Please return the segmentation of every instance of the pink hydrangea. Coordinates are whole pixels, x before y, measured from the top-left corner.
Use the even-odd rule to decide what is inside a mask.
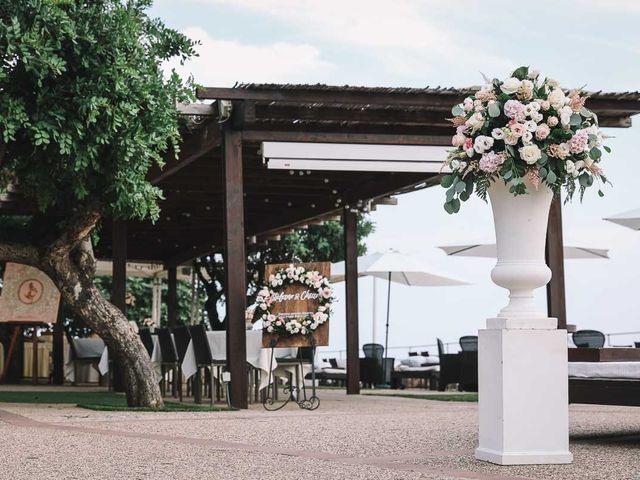
[[[493,151],[491,151],[482,155],[482,156],[479,162],[479,168],[483,171],[488,173],[492,173],[496,172],[503,162],[503,157],[497,154]]]
[[[526,118],[525,111],[525,106],[519,101],[511,99],[506,102],[504,106],[504,112],[506,116],[519,122],[523,122]]]
[[[584,152],[588,147],[588,133],[585,129],[581,129],[576,132],[573,137],[569,140],[568,145],[570,152],[576,154]]]

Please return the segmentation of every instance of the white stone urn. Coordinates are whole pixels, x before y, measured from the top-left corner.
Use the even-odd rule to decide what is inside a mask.
[[[505,185],[504,179],[497,179],[488,190],[494,218],[497,252],[497,263],[490,274],[493,282],[509,291],[509,303],[498,314],[498,319],[545,319],[547,315],[535,306],[534,299],[534,290],[547,284],[551,278],[551,272],[545,262],[545,246],[548,217],[553,194],[546,185],[540,184],[537,189],[529,182],[525,182],[529,194],[515,196],[509,192],[510,182]]]

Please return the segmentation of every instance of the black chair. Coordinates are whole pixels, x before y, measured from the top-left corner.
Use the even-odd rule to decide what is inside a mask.
[[[572,333],[572,339],[577,348],[603,348],[605,341],[605,336],[602,332],[594,330],[580,330]]]
[[[204,325],[201,324],[188,327],[191,336],[196,362],[197,371],[194,383],[194,396],[197,402],[200,402],[201,397],[200,386],[200,369],[204,368],[209,370],[209,375],[208,379],[210,387],[210,403],[213,404],[213,392],[215,381],[215,371],[220,379],[222,368],[226,363],[223,361],[216,361],[213,359]]]
[[[438,337],[437,341],[439,357],[440,368],[438,384],[438,391],[446,391],[447,384],[460,384],[460,369],[461,371],[460,355],[445,353],[443,343]]]
[[[141,341],[150,357],[152,356],[154,344],[153,343],[152,335],[149,329],[140,329],[139,334]]]
[[[162,359],[161,360],[161,389],[163,396],[166,392],[166,378],[167,370],[171,372],[172,397],[173,395],[175,397],[178,391],[177,384],[179,380],[179,359],[175,343],[168,328],[162,328],[157,330],[159,345]],[[180,393],[180,401],[182,400],[181,391]]]
[[[360,381],[366,386],[371,387],[385,383],[385,365],[383,361],[384,347],[379,344],[374,344],[370,343],[362,346],[366,358],[360,358]]]
[[[178,379],[178,391],[181,399],[182,395],[182,364],[184,360],[188,346],[191,341],[191,337],[188,326],[179,326],[171,329],[178,357],[179,366]],[[189,394],[189,386],[191,383],[190,378],[187,382],[187,397]]]
[[[464,336],[459,338],[459,343],[462,351],[473,351],[478,352],[478,336]]]
[[[409,357],[418,356],[418,352],[410,352],[408,353]]]
[[[640,342],[634,342],[635,349],[636,348],[640,348]]]
[[[428,357],[429,356],[429,352],[427,351],[424,351],[420,352],[420,355],[424,357]]]

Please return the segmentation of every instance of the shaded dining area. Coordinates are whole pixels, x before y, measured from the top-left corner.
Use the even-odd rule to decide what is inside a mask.
[[[313,358],[298,351],[277,351],[272,362],[269,351],[258,340],[261,330],[247,330],[247,257],[256,246],[276,244],[295,231],[330,221],[340,221],[343,228],[345,299],[346,332],[333,332],[346,337],[345,387],[348,394],[359,394],[362,379],[358,322],[357,216],[392,203],[392,197],[439,184],[442,160],[450,143],[450,107],[472,93],[471,89],[428,88],[410,89],[254,84],[244,84],[234,88],[201,88],[197,94],[204,103],[180,106],[187,125],[179,156],[167,155],[165,167],[152,169],[148,180],[164,192],[160,218],[156,223],[118,220],[104,223],[94,252],[99,259],[111,261],[110,297],[115,306],[127,313],[127,262],[158,263],[166,274],[166,293],[161,299],[167,318],[153,332],[143,329],[139,332],[166,392],[228,400],[231,407],[247,408],[250,400],[274,378],[283,378],[281,386],[302,381]],[[223,301],[217,307],[225,329],[216,331],[194,324],[193,316],[178,307],[178,286],[182,269],[191,266],[194,259],[217,254],[223,259]],[[74,333],[70,345],[62,322],[51,323],[52,383],[61,385],[65,380],[65,352],[79,364],[97,364],[101,373],[109,372],[112,388],[120,389],[118,370],[99,343],[83,351]],[[554,275],[547,288],[549,316],[558,317],[558,328],[566,327],[564,291],[561,204],[553,202],[547,236],[547,261]],[[602,126],[625,127],[631,114],[638,110],[637,100],[619,94],[594,93],[588,100],[589,108],[597,112]],[[11,195],[0,199],[0,212],[18,214],[27,211],[19,196]]]

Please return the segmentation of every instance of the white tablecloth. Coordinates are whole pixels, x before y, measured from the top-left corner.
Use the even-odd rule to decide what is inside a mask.
[[[101,338],[75,338],[72,340],[74,343],[75,349],[79,358],[100,357],[98,368],[100,375],[104,375],[109,372],[109,362],[108,349]],[[66,358],[65,367],[65,376],[69,381],[73,382],[75,381],[75,377],[73,357],[71,353],[71,347],[69,346]]]
[[[162,375],[162,371],[161,367],[162,357],[161,352],[158,335],[153,333],[152,337],[153,343],[153,348],[151,356],[151,362],[155,372],[159,381]]]
[[[260,389],[265,388],[269,382],[269,368],[275,371],[278,365],[275,357],[295,357],[298,349],[292,348],[282,348],[276,349],[275,355],[271,366],[271,349],[262,347],[262,331],[246,331],[246,357],[247,363],[260,370]],[[226,361],[226,332],[222,331],[208,331],[207,336],[212,354],[213,360]],[[186,379],[189,378],[196,373],[197,369],[194,350],[192,341],[189,342],[182,366],[182,371]]]

